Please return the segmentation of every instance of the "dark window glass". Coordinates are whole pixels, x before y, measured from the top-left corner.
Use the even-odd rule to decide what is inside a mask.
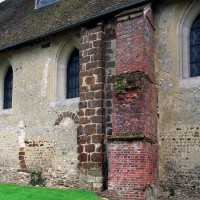
[[[76,49],[75,49],[70,58],[68,63],[67,72],[67,99],[72,98],[79,97],[79,73],[80,69],[79,64],[79,51]]]
[[[190,33],[190,77],[200,76],[200,15],[199,15],[194,22],[191,28]]]
[[[4,103],[3,108],[5,109],[12,108],[12,97],[13,81],[13,74],[12,67],[9,67],[9,68],[6,74],[4,81]]]

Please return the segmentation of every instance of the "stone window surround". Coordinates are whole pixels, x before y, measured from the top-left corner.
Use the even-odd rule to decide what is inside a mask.
[[[5,76],[7,72],[9,67],[12,66],[11,61],[7,59],[2,59],[0,62],[0,115],[8,114],[12,114],[12,108],[7,109],[3,109],[4,91],[4,82]],[[13,81],[14,79],[14,72],[13,74]],[[14,84],[14,81],[13,82]]]
[[[178,38],[179,60],[178,58],[179,66],[179,83],[180,87],[187,88],[200,87],[200,76],[194,77],[190,77],[190,62],[189,64],[190,56],[190,48],[189,50],[190,42],[190,30],[193,23],[196,18],[200,13],[200,9],[199,0],[196,0],[189,5],[183,14],[178,24],[177,34]]]
[[[54,84],[55,82],[54,91],[54,97],[55,103],[54,101],[51,105],[57,106],[64,105],[70,106],[70,104],[79,103],[80,99],[79,97],[68,99],[66,99],[66,91],[67,71],[67,65],[70,57],[74,50],[75,49],[79,49],[79,38],[73,35],[68,37],[67,38],[62,44],[57,54],[56,59],[55,79]]]

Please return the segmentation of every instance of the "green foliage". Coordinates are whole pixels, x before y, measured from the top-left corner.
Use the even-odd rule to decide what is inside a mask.
[[[40,187],[21,186],[17,185],[5,184],[0,184],[0,200],[49,200],[99,200],[99,198],[92,192],[84,190],[61,189],[46,188]]]
[[[38,171],[35,171],[30,173],[31,179],[29,183],[30,185],[35,186],[43,186],[44,188],[45,184],[44,181],[46,180],[42,178],[42,172]]]
[[[168,190],[169,188],[169,196],[171,197],[175,196],[175,191],[173,187],[171,186],[169,186]]]
[[[131,89],[132,88],[127,80],[128,79],[122,78],[117,78],[115,82],[116,93],[119,94],[125,94],[127,89]]]
[[[145,139],[145,136],[142,134],[134,134],[136,135],[131,135],[117,136],[113,136],[108,138],[108,140],[113,141],[127,141],[140,140]]]

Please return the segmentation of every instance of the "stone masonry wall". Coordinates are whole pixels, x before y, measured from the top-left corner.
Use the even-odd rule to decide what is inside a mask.
[[[58,35],[52,39],[48,48],[42,48],[39,42],[32,45],[0,53],[0,74],[1,68],[6,61],[13,67],[13,109],[1,110],[0,113],[0,182],[5,182],[26,184],[30,181],[29,173],[33,171],[41,171],[46,180],[46,185],[58,187],[78,187],[79,171],[77,167],[78,163],[77,158],[77,124],[78,118],[77,114],[79,110],[78,103],[65,100],[55,101],[54,97],[55,93],[54,86],[55,86],[56,62],[57,55],[66,38],[66,33]]]
[[[104,104],[104,81],[105,77],[104,60],[105,36],[104,27],[101,23],[95,27],[90,29],[83,29],[81,35],[80,53],[81,57],[80,62],[81,67],[80,72],[80,102],[79,109],[80,123],[78,137],[78,150],[79,156],[78,156],[80,172],[81,173],[80,180],[80,185],[82,188],[99,189],[99,191],[102,187],[103,181],[102,169],[103,157],[103,150],[104,122],[104,115],[105,111]]]
[[[108,23],[106,27],[106,50],[105,55],[106,53],[105,60],[105,78],[106,76],[105,83],[105,88],[106,96],[105,94],[106,103],[105,101],[106,107],[106,125],[105,123],[106,129],[106,134],[108,135],[112,135],[112,118],[113,98],[113,81],[112,79],[115,74],[116,76],[116,70],[115,66],[116,62],[116,20],[113,20]]]
[[[186,187],[199,188],[200,160],[199,152],[200,146],[200,134],[199,127],[200,123],[199,102],[200,95],[199,87],[184,88],[179,85],[180,77],[179,64],[180,57],[179,50],[181,44],[179,43],[180,39],[177,33],[180,22],[184,14],[194,1],[189,1],[185,0],[181,1],[175,0],[177,1],[167,1],[157,4],[155,8],[155,22],[156,34],[155,57],[156,71],[158,79],[158,89],[159,93],[158,97],[158,128],[159,150],[159,177],[161,184],[165,186],[168,190],[169,187]],[[192,10],[189,15],[193,13]]]

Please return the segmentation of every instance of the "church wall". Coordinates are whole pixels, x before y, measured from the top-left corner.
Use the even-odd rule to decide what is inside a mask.
[[[175,185],[182,186],[186,186],[199,187],[200,163],[199,151],[200,147],[199,132],[200,134],[199,127],[200,118],[199,109],[199,86],[195,87],[182,87],[180,84],[180,70],[182,70],[182,65],[179,66],[180,60],[179,50],[180,46],[178,31],[179,25],[184,13],[193,1],[184,0],[180,1],[163,1],[157,4],[154,9],[155,17],[155,52],[155,61],[158,89],[158,123],[159,155],[159,176],[161,184],[163,184],[168,187],[174,187]]]
[[[116,70],[117,59],[121,56],[123,61],[127,61],[119,53],[119,46],[125,47],[124,43],[117,44],[116,36],[117,18],[112,17],[107,24],[100,23],[93,27],[79,27],[78,31],[63,32],[41,41],[8,50],[0,53],[0,77],[1,75],[1,67],[9,63],[13,68],[13,109],[0,110],[0,182],[28,184],[30,177],[30,172],[41,171],[46,179],[46,186],[82,187],[93,189],[102,189],[103,183],[107,184],[108,165],[116,158],[111,156],[112,160],[108,161],[107,136],[118,135],[120,120],[114,124],[113,105],[113,76],[125,73],[119,62],[118,67],[121,71]],[[154,114],[150,117],[149,113],[141,112],[144,116],[145,129],[139,130],[138,134],[146,134],[154,145],[152,155],[157,148],[156,127],[158,136],[159,162],[158,168],[160,184],[168,187],[175,186],[187,186],[198,187],[200,178],[200,164],[199,151],[200,147],[199,132],[200,115],[199,110],[199,86],[191,87],[185,87],[180,84],[180,57],[179,53],[180,43],[178,32],[178,26],[183,15],[192,1],[164,0],[153,4],[153,12],[154,22],[148,21],[145,15],[144,20],[148,22],[148,26],[153,32],[155,44],[154,48],[155,52],[154,58],[155,62],[152,62],[152,45],[147,45],[150,34],[145,32],[144,37],[146,41],[138,51],[145,49],[144,56],[148,53],[149,57],[141,57],[141,63],[135,65],[135,71],[142,70],[148,75],[150,84],[156,85],[158,94],[157,117],[157,128],[155,117],[156,94],[147,91],[148,99],[145,109]],[[74,37],[78,38],[78,44],[82,45],[80,49],[81,54],[80,58],[81,68],[80,82],[81,90],[80,97],[70,101],[60,98],[63,94],[58,86],[59,77],[56,73],[58,65],[59,54],[64,47],[68,40]],[[120,142],[114,142],[121,150],[129,144],[131,149],[125,153],[130,154],[134,152],[134,145],[125,142],[123,147]],[[133,64],[136,59],[130,56],[134,47],[127,44],[127,56]],[[140,69],[144,60],[144,65],[155,64],[156,82],[154,78],[154,67],[150,72],[148,67]],[[153,167],[155,174],[151,181],[156,185],[157,177],[157,169]],[[98,56],[90,45],[96,44],[99,52]],[[152,120],[152,126],[146,126],[147,116]],[[124,133],[128,135],[129,127],[122,126]],[[115,151],[110,141],[110,152]],[[121,117],[122,113],[115,111],[115,115]],[[156,155],[152,165],[157,166]],[[66,62],[61,62],[61,71]],[[111,184],[103,186],[113,189]],[[150,152],[148,144],[145,153]],[[131,35],[135,26],[129,30]],[[133,112],[129,111],[127,120]],[[147,185],[148,180],[140,189]],[[132,21],[127,17],[127,23]],[[69,57],[70,50],[65,56]],[[134,15],[137,21],[139,16]],[[130,124],[136,126],[137,122]],[[122,33],[122,39],[126,33]],[[50,42],[50,46],[44,46]],[[151,100],[153,105],[151,109]],[[79,125],[79,116],[81,119]],[[133,129],[130,134],[134,133]]]
[[[2,110],[0,112],[0,174],[0,182],[7,182],[27,184],[29,180],[29,174],[25,172],[41,171],[46,179],[46,186],[54,186],[77,187],[79,174],[77,167],[77,146],[78,108],[78,101],[73,101],[65,100],[55,101],[56,69],[57,55],[63,43],[68,37],[67,33],[52,37],[50,47],[46,48],[42,48],[40,42],[11,50],[0,54],[2,64],[6,59],[13,68],[13,105],[12,109]]]

